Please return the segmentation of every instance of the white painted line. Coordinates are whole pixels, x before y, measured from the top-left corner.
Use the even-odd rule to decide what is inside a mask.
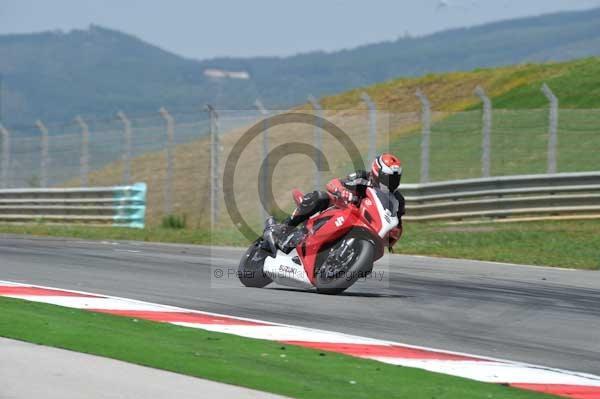
[[[590,270],[581,269],[569,268],[554,266],[541,265],[519,264],[485,260],[474,259],[452,258],[445,257],[441,256],[429,256],[414,254],[406,253],[401,254],[392,254],[387,256],[394,257],[398,257],[407,256],[421,259],[426,260],[447,261],[452,262],[461,261],[471,263],[485,263],[491,266],[495,265],[512,267],[523,268],[546,269],[544,270],[550,271],[555,270],[573,272],[589,272]]]
[[[211,331],[237,335],[249,338],[278,341],[296,341],[313,342],[336,343],[366,344],[387,345],[381,341],[367,338],[349,336],[344,334],[339,334],[331,332],[323,332],[301,328],[275,325],[259,326],[235,325],[213,324],[206,324],[182,322],[173,322],[172,324],[188,327],[197,328]]]
[[[600,386],[600,379],[596,378],[577,375],[571,375],[544,368],[539,368],[511,363],[471,361],[431,360],[412,359],[381,357],[369,357],[367,358],[391,364],[421,369],[485,382],[498,383],[562,384],[569,385]]]
[[[96,298],[88,297],[66,296],[47,296],[25,295],[12,295],[8,294],[3,296],[19,299],[56,305],[70,308],[85,309],[118,310],[134,310],[157,311],[165,311],[162,307],[148,304],[143,304],[111,298]]]
[[[20,283],[13,282],[9,282],[1,281],[0,284],[0,286],[12,286],[10,287],[19,286],[27,286],[27,285]]]

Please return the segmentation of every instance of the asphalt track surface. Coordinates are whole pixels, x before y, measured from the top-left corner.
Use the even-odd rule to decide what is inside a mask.
[[[389,256],[374,265],[379,277],[360,282],[341,296],[328,296],[273,285],[263,289],[242,288],[233,273],[242,253],[240,249],[124,242],[93,242],[62,239],[0,236],[0,280],[5,280],[100,293],[207,311],[342,332],[410,344],[495,357],[572,370],[600,374],[600,273],[472,261],[406,256]]]

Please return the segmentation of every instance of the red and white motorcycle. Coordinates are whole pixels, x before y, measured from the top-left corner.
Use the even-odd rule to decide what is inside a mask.
[[[302,234],[296,245],[288,254],[275,246],[273,238],[266,234],[254,242],[241,259],[238,271],[238,277],[244,286],[261,288],[274,281],[282,285],[303,288],[316,288],[317,292],[325,294],[339,294],[351,286],[360,278],[366,278],[372,271],[374,262],[383,256],[385,247],[394,245],[400,235],[397,215],[399,204],[393,193],[374,187],[367,187],[364,198],[358,204],[338,202],[333,206],[311,217],[305,224],[304,228],[291,234]],[[295,202],[300,204],[302,193],[295,189],[293,194]]]

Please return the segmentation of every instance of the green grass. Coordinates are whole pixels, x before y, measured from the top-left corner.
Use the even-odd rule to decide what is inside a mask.
[[[549,113],[547,109],[524,110],[504,110],[498,109],[493,112],[493,126],[491,136],[491,172],[493,176],[546,173],[547,164],[548,124]],[[482,177],[481,167],[482,115],[481,111],[475,110],[454,114],[432,125],[430,149],[430,180],[437,181]],[[595,171],[600,170],[600,110],[561,110],[559,116],[558,172]],[[407,184],[420,181],[421,131],[415,131],[409,134],[391,140],[390,150],[400,155],[403,160],[405,173],[404,180]]]
[[[477,85],[481,85],[493,101],[494,107],[500,109],[532,109],[548,107],[548,101],[541,91],[542,84],[546,82],[560,100],[561,107],[571,109],[581,109],[600,108],[600,57],[592,57],[565,62],[532,63],[493,68],[479,68],[471,71],[430,74],[422,77],[394,79],[367,87],[363,87],[323,98],[320,103],[327,109],[342,109],[354,107],[360,103],[360,94],[365,90],[378,104],[403,111],[413,111],[419,109],[414,93],[417,88],[422,88],[432,102],[434,110],[453,111],[480,109],[482,104],[473,94],[472,90]]]
[[[181,216],[179,215],[175,215],[171,214],[163,217],[161,223],[161,228],[172,229],[183,229],[187,227],[187,219],[185,215]]]
[[[424,224],[407,224],[406,233],[399,245],[398,252],[412,254],[429,255],[454,258],[463,258],[523,264],[541,265],[592,270],[600,270],[600,220],[581,220],[579,221],[556,221],[470,225]]]
[[[544,398],[549,396],[493,384],[487,384],[410,368],[399,367],[337,354],[284,345],[274,342],[264,341],[158,323],[6,298],[0,298],[0,336],[97,355],[189,375],[299,398],[428,398],[508,398]]]
[[[474,225],[452,225],[441,223],[405,223],[405,235],[395,249],[397,253],[459,258],[596,270],[600,270],[600,220],[576,220],[574,221],[558,221],[507,223],[490,223]],[[217,230],[212,235],[206,230],[150,228],[140,230],[123,228],[34,225],[0,225],[0,233],[5,233],[103,240],[132,240],[154,242],[205,244],[215,244],[231,246],[243,246],[249,243],[237,230]]]
[[[549,117],[549,102],[540,90],[543,83],[547,83],[560,100],[558,163],[558,172],[592,171],[600,170],[600,67],[600,58],[589,58],[565,63],[532,64],[497,68],[488,68],[467,72],[435,74],[420,78],[395,80],[325,98],[322,103],[333,108],[356,107],[360,102],[360,91],[366,91],[383,107],[404,112],[420,109],[413,94],[418,86],[429,95],[434,111],[453,112],[439,117],[432,125],[430,152],[430,180],[435,181],[481,177],[481,160],[482,122],[481,103],[471,92],[476,85],[484,86],[494,106],[492,130],[492,175],[504,175],[546,173]],[[404,161],[405,182],[418,182],[420,178],[421,127],[408,131],[392,132],[389,147],[382,147],[381,151],[389,150],[399,155]]]
[[[549,64],[550,66],[554,65],[558,72],[553,76],[548,76],[541,80],[533,80],[522,86],[494,98],[495,108],[518,109],[547,108],[548,102],[540,91],[541,83],[546,83],[558,97],[562,108],[581,109],[600,108],[600,62],[598,58],[589,58],[562,64]],[[566,67],[559,71],[557,65]]]

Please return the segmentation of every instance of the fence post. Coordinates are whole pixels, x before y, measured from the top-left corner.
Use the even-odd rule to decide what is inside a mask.
[[[549,129],[547,163],[547,174],[557,173],[557,157],[558,135],[559,111],[559,101],[547,84],[545,82],[542,87],[542,91],[550,103]]]
[[[89,127],[85,122],[82,117],[78,116],[74,119],[79,125],[81,129],[81,143],[80,166],[80,183],[82,187],[87,187],[89,182],[88,180],[89,168]]]
[[[477,86],[474,93],[480,98],[483,103],[483,117],[482,121],[483,125],[482,132],[482,177],[490,177],[491,173],[491,140],[492,118],[492,103],[490,99],[486,94],[485,90],[481,86]]]
[[[322,108],[317,99],[313,96],[309,94],[308,100],[316,113],[314,135],[314,144],[316,151],[315,155],[316,159],[316,169],[314,179],[314,186],[316,191],[321,190],[321,175],[322,161],[321,157],[322,149],[322,141],[321,120],[323,117],[323,112]]]
[[[165,121],[167,130],[167,144],[166,149],[167,167],[165,180],[164,203],[164,209],[165,215],[170,215],[172,212],[172,193],[173,171],[173,165],[174,161],[173,157],[175,128],[174,118],[170,114],[164,107],[161,107],[159,111]]]
[[[367,164],[375,158],[376,154],[377,132],[377,111],[376,106],[370,97],[365,91],[361,95],[361,100],[365,102],[369,110],[369,134],[368,153]]]
[[[49,134],[47,129],[43,122],[37,119],[36,123],[36,127],[40,130],[41,134],[41,143],[40,166],[40,188],[46,188],[48,184],[48,168],[49,138]]]
[[[1,171],[2,169],[0,188],[9,188],[9,178],[10,158],[11,154],[10,145],[10,134],[8,130],[0,123],[0,133],[2,137],[2,154]]]
[[[268,130],[269,126],[267,117],[268,113],[259,98],[255,100],[255,106],[263,117],[262,148],[262,157],[265,167],[265,173],[263,175],[262,187],[265,192],[262,193],[266,202],[261,209],[261,217],[263,221],[269,216],[271,205],[269,202],[270,195],[269,194],[270,190],[269,177],[270,168],[268,154],[269,156],[269,137]]]
[[[122,160],[124,165],[123,178],[123,184],[128,186],[131,182],[132,142],[132,135],[131,122],[123,112],[119,111],[117,114],[118,118],[120,119],[124,126],[124,148],[122,156]]]
[[[211,195],[210,199],[211,207],[211,226],[215,226],[218,222],[219,218],[219,191],[220,187],[219,182],[219,153],[220,149],[218,129],[218,115],[214,108],[210,105],[205,106],[209,116],[209,130],[211,141],[210,169],[211,187]]]
[[[416,95],[419,99],[421,103],[422,136],[421,147],[421,165],[420,182],[425,183],[429,182],[430,135],[431,135],[431,106],[429,101],[425,94],[418,88]]]

